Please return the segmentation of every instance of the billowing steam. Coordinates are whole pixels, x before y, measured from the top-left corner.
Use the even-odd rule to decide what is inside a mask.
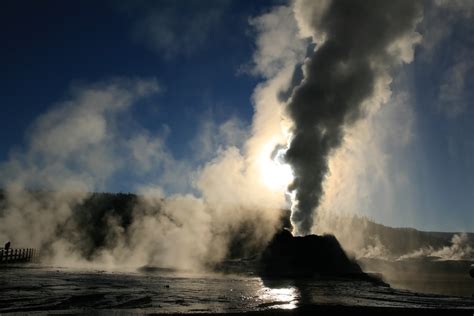
[[[55,264],[71,265],[98,264],[102,267],[135,267],[149,264],[167,267],[198,269],[226,258],[235,239],[248,249],[266,244],[281,223],[282,210],[289,207],[285,194],[289,184],[293,200],[291,221],[297,234],[316,232],[347,232],[346,236],[336,235],[344,246],[351,241],[362,245],[363,241],[340,227],[325,231],[313,225],[313,213],[320,205],[325,192],[327,213],[319,212],[318,216],[332,217],[338,197],[333,192],[344,179],[343,175],[324,188],[328,169],[337,169],[337,162],[345,159],[344,155],[330,162],[343,141],[347,141],[346,132],[368,112],[375,111],[390,99],[391,74],[400,64],[412,62],[414,45],[421,40],[415,28],[421,17],[421,3],[413,0],[385,1],[368,0],[332,1],[295,0],[288,5],[274,7],[271,11],[249,20],[256,31],[256,50],[251,63],[242,69],[263,78],[252,94],[254,116],[250,127],[233,117],[224,123],[204,122],[204,128],[191,143],[193,152],[188,160],[177,160],[166,147],[166,135],[174,132],[165,127],[161,133],[154,133],[131,121],[133,107],[148,97],[162,90],[156,79],[115,79],[75,88],[66,101],[56,104],[35,120],[26,137],[26,146],[13,150],[8,160],[0,165],[0,177],[4,191],[0,203],[0,242],[10,240],[15,247],[40,247],[45,258]],[[110,183],[123,180],[123,173],[132,176],[131,182],[138,195],[117,205],[105,203],[98,214],[91,205],[104,203],[91,192],[104,191]],[[366,254],[381,256],[377,242]],[[449,249],[439,249],[449,256]],[[355,164],[344,164],[348,169]],[[355,193],[352,199],[360,199]]]
[[[325,212],[318,212],[316,232],[320,234],[333,233],[346,251],[350,253],[356,258],[361,260],[368,259],[378,259],[392,262],[403,261],[407,259],[424,259],[428,258],[437,261],[456,260],[472,260],[474,256],[474,236],[470,233],[461,232],[457,233],[438,233],[421,231],[411,228],[394,228],[375,223],[364,217],[346,214],[329,214]]]
[[[323,192],[323,182],[328,169],[328,159],[332,152],[340,146],[344,136],[345,129],[362,117],[369,103],[374,99],[379,99],[377,87],[381,85],[387,90],[391,81],[390,74],[396,66],[412,60],[412,46],[419,38],[414,30],[423,13],[420,1],[386,1],[359,1],[305,2],[297,3],[297,8],[305,7],[305,11],[299,9],[300,24],[309,29],[317,48],[312,56],[305,61],[303,68],[304,77],[299,85],[295,87],[287,106],[287,112],[293,123],[291,131],[292,136],[286,158],[293,168],[295,178],[289,189],[295,192],[291,218],[296,234],[309,234],[313,224],[313,212],[319,205]]]
[[[56,264],[82,266],[92,264],[112,268],[135,267],[149,264],[184,269],[199,269],[219,261],[227,255],[229,243],[240,234],[244,234],[249,247],[257,247],[270,238],[279,224],[281,210],[285,207],[285,198],[281,192],[265,185],[259,172],[262,143],[257,141],[263,131],[275,134],[255,123],[253,137],[255,145],[247,144],[244,150],[232,145],[232,138],[224,136],[231,130],[234,134],[237,126],[226,121],[211,135],[228,141],[220,143],[215,156],[200,166],[190,169],[191,162],[176,160],[165,146],[165,135],[151,133],[141,128],[128,129],[131,108],[151,95],[161,91],[156,79],[121,79],[74,88],[67,100],[54,106],[36,119],[27,138],[26,146],[12,153],[9,160],[0,165],[3,189],[0,201],[0,240],[10,240],[15,247],[35,247],[41,249],[44,259]],[[138,197],[120,197],[115,203],[91,193],[104,190],[109,183],[118,179],[126,167],[129,182],[137,189]],[[200,194],[183,193],[169,194],[164,188],[184,186],[171,182],[186,181]],[[255,95],[257,107],[263,94],[277,95],[264,87]],[[154,178],[145,183],[133,182],[135,177],[142,179],[144,174],[153,174]],[[257,116],[266,115],[265,122],[277,113],[262,108]],[[251,150],[255,150],[256,159],[251,159]]]
[[[401,260],[408,259],[424,257],[433,257],[439,260],[472,260],[474,257],[474,250],[466,233],[461,233],[459,234],[454,234],[451,240],[451,245],[442,247],[437,249],[431,246],[425,247],[399,257],[397,260]]]
[[[291,6],[281,6],[251,21],[257,32],[257,50],[253,59],[252,72],[263,76],[265,80],[257,86],[252,96],[255,112],[251,127],[242,124],[232,117],[225,123],[204,122],[204,128],[191,143],[193,152],[187,160],[177,160],[166,147],[166,135],[174,132],[164,127],[164,132],[153,133],[133,121],[132,108],[162,90],[156,79],[115,79],[73,88],[64,101],[56,104],[33,122],[24,147],[15,148],[6,162],[0,164],[0,176],[3,190],[0,202],[0,241],[10,240],[14,247],[40,247],[43,259],[54,264],[70,266],[98,265],[102,268],[122,268],[149,265],[188,269],[200,269],[222,260],[229,252],[233,242],[238,241],[243,251],[264,245],[280,225],[282,210],[288,207],[284,192],[288,183],[280,180],[288,176],[288,169],[273,162],[274,147],[286,143],[288,136],[282,124],[283,105],[278,93],[288,88],[294,67],[305,54],[307,42],[299,38],[297,25]],[[92,192],[104,191],[111,183],[123,182],[125,169],[128,183],[139,194],[134,197],[118,196],[114,202]],[[275,170],[279,180],[276,186],[273,182]]]

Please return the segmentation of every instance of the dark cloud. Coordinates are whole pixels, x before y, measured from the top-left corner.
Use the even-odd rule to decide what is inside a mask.
[[[399,63],[400,57],[393,53],[392,45],[410,34],[421,15],[421,3],[417,1],[345,1],[332,1],[321,19],[310,20],[310,25],[319,32],[324,32],[326,37],[324,42],[305,63],[303,67],[304,79],[294,90],[287,107],[287,113],[294,122],[293,135],[286,158],[293,168],[296,177],[289,190],[296,190],[296,203],[293,207],[292,222],[298,234],[307,234],[312,226],[312,213],[319,203],[322,195],[324,178],[328,168],[327,160],[330,153],[340,145],[344,135],[344,127],[357,121],[363,114],[362,103],[372,96],[377,79]]]

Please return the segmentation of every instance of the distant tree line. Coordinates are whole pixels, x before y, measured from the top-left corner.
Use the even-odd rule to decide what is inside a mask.
[[[117,227],[123,232],[122,236],[126,237],[133,220],[133,213],[138,203],[139,196],[131,193],[92,193],[83,202],[73,206],[72,215],[62,226],[54,227],[57,236],[65,239],[74,244],[84,258],[92,259],[97,252],[105,248],[112,249],[117,244],[117,238],[113,238]],[[347,229],[355,231],[363,229],[363,244],[368,245],[372,244],[375,236],[392,255],[399,256],[426,247],[439,248],[450,245],[453,233],[429,232],[420,231],[412,228],[394,228],[375,223],[365,217],[353,216],[348,222]],[[262,245],[252,240],[255,223],[243,222],[233,234],[229,247],[229,258],[255,256],[261,249]],[[39,200],[47,200],[50,193],[43,191],[28,191]],[[292,228],[289,220],[290,210],[284,212],[281,221],[281,227]],[[5,192],[0,189],[0,218],[6,206]],[[474,234],[468,234],[471,243],[474,243]],[[46,250],[48,245],[43,245]]]

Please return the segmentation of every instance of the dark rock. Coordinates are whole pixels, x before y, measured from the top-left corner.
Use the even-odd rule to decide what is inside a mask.
[[[302,237],[294,237],[289,230],[284,229],[276,234],[262,254],[260,265],[261,275],[268,277],[304,277],[327,276],[345,277],[348,276],[365,276],[359,265],[355,262],[349,259],[337,240],[333,235],[310,235]]]

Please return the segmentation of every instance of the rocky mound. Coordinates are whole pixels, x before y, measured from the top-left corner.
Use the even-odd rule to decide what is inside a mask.
[[[260,263],[262,276],[287,277],[304,277],[327,276],[347,277],[348,276],[366,276],[358,264],[348,258],[346,254],[335,237],[331,235],[310,235],[302,237],[294,237],[289,230],[284,229],[276,234],[262,254]]]

